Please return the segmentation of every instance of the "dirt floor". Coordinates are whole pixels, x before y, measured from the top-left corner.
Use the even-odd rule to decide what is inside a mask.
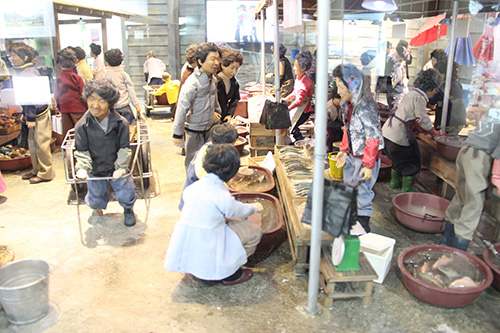
[[[122,223],[122,209],[115,201],[110,204],[103,217],[91,217],[91,210],[83,204],[78,215],[77,206],[67,204],[70,186],[66,185],[61,152],[53,154],[57,175],[53,182],[31,185],[20,177],[27,171],[2,174],[9,189],[0,195],[0,244],[7,244],[15,250],[16,259],[42,259],[50,264],[50,309],[48,315],[35,323],[18,326],[9,323],[4,312],[0,310],[0,332],[283,332],[500,332],[500,292],[492,287],[485,290],[477,302],[463,308],[449,309],[436,307],[425,303],[412,296],[403,285],[397,263],[398,255],[407,247],[424,243],[438,244],[440,234],[425,234],[412,231],[399,224],[394,216],[391,199],[397,192],[388,189],[387,183],[377,182],[372,232],[397,239],[390,271],[383,284],[375,284],[371,304],[365,307],[360,299],[339,300],[316,316],[308,316],[303,310],[307,304],[308,279],[295,277],[289,244],[287,240],[275,252],[256,266],[254,278],[246,283],[230,287],[215,283],[202,282],[184,274],[169,272],[163,268],[163,261],[175,223],[180,214],[177,208],[185,176],[180,149],[171,143],[172,121],[161,116],[154,116],[148,120],[155,177],[153,188],[155,193],[148,210],[145,200],[139,199],[134,207],[139,222],[135,227],[127,228]],[[482,237],[492,237],[493,224],[483,220]],[[476,244],[468,251],[480,253],[483,249]],[[320,292],[319,303],[325,299]]]

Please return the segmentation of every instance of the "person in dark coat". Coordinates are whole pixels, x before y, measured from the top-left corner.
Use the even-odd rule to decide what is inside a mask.
[[[225,48],[222,49],[221,66],[221,70],[216,76],[217,82],[218,100],[221,110],[221,122],[229,122],[233,117],[239,101],[240,99],[239,85],[235,77],[240,67],[243,63],[243,57],[239,52]]]

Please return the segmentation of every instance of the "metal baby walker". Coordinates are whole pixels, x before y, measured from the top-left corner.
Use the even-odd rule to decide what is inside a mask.
[[[151,161],[151,156],[149,132],[147,123],[138,122],[131,134],[130,147],[133,153],[133,157],[129,166],[130,172],[124,176],[133,175],[134,182],[136,183],[136,190],[138,197],[145,199],[146,211],[146,215],[145,222],[146,224],[150,205],[150,182],[153,175]],[[68,131],[61,147],[63,151],[63,158],[65,174],[67,184],[71,184],[76,196],[76,202],[81,241],[84,244],[82,229],[82,225],[80,217],[80,202],[77,184],[85,184],[89,181],[102,180],[112,180],[112,177],[93,177],[85,179],[80,179],[76,178],[75,161],[74,155],[75,149],[75,137],[74,128]],[[137,187],[137,180],[140,185]]]

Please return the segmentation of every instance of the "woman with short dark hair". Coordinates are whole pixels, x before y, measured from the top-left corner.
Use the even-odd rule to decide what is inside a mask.
[[[236,201],[224,184],[236,174],[240,165],[240,156],[232,144],[216,144],[208,147],[204,158],[203,167],[207,172],[205,176],[185,189],[183,193],[184,204],[180,219],[176,224],[165,259],[164,266],[167,270],[191,274],[200,279],[218,281],[227,286],[244,282],[250,279],[253,274],[252,269],[243,269],[239,267],[247,262],[247,257],[253,254],[262,236],[262,232],[258,226],[247,220],[249,216],[263,210],[263,206],[259,203],[253,204],[246,204]]]
[[[454,62],[451,75],[451,81],[448,112],[447,111],[446,132],[448,134],[455,135],[459,133],[462,128],[466,125],[466,108],[463,97],[463,88],[461,84],[458,80],[458,73],[459,67],[458,63]],[[447,58],[436,63],[435,68],[440,74],[443,80],[439,90],[434,96],[429,99],[429,104],[436,106],[435,111],[435,118],[434,125],[436,129],[441,129],[441,120],[442,116],[444,95],[446,74],[447,70]]]
[[[401,192],[414,192],[413,185],[414,176],[420,171],[421,165],[420,152],[418,144],[410,128],[416,122],[423,131],[435,136],[441,133],[434,128],[431,120],[427,114],[426,106],[429,100],[436,92],[441,82],[441,77],[437,71],[433,69],[419,72],[414,83],[414,89],[404,96],[398,108],[389,117],[382,128],[385,144],[385,150],[392,163],[391,180],[389,184],[390,188],[395,189],[401,187]]]
[[[72,70],[78,60],[72,51],[68,49],[63,49],[57,53],[56,62],[62,67],[62,71],[57,78],[55,84],[55,91],[54,96],[58,108],[61,113],[62,127],[62,135],[64,139],[68,131],[74,127],[78,121],[84,114],[87,109],[87,105],[83,99],[82,96],[84,85],[83,79]]]
[[[292,126],[291,133],[296,141],[303,139],[302,135],[300,132],[299,127],[308,120],[312,110],[313,110],[311,101],[313,93],[314,86],[311,80],[307,74],[307,71],[311,68],[312,60],[312,55],[310,51],[304,51],[296,56],[294,63],[294,71],[296,78],[294,85],[294,89],[292,93],[288,95],[285,99],[289,104],[289,111],[296,109],[292,117]]]
[[[106,70],[105,72],[105,67],[103,62],[99,56],[101,53],[101,46],[91,42],[90,47],[91,51],[91,55],[94,59],[92,72],[94,76],[95,79],[101,79],[104,77]]]
[[[78,75],[80,75],[85,83],[90,80],[94,78],[94,75],[90,67],[87,63],[85,59],[86,57],[86,52],[80,47],[76,47],[72,49],[75,53],[77,60],[76,67]]]
[[[235,77],[240,67],[243,63],[243,56],[237,51],[228,49],[224,47],[221,51],[222,56],[221,59],[221,67],[216,76],[218,93],[217,94],[218,99],[221,110],[221,122],[230,122],[234,114],[240,99],[239,84]]]

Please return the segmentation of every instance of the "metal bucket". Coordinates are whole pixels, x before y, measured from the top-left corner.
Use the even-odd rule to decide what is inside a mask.
[[[16,324],[26,324],[34,322],[44,317],[48,311],[48,287],[49,279],[48,274],[49,270],[49,266],[46,262],[41,260],[28,259],[14,262],[0,268],[0,299],[4,310],[8,318],[9,322]]]

